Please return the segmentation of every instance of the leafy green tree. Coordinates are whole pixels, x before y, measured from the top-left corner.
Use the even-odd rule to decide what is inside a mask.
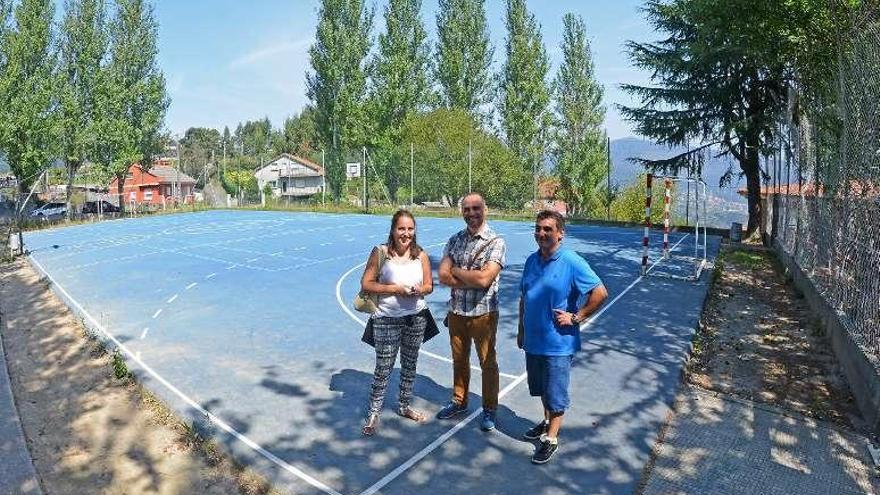
[[[644,223],[645,213],[646,178],[645,174],[641,174],[620,190],[615,196],[610,206],[611,220],[634,223]],[[663,221],[663,202],[665,194],[664,188],[655,182],[652,193],[651,223],[657,224]]]
[[[533,15],[528,12],[524,0],[508,0],[506,14],[506,23],[508,32],[506,42],[506,60],[502,70],[500,88],[502,94],[500,103],[501,125],[508,146],[530,175],[542,160],[549,135],[545,135],[545,131],[550,127],[551,117],[549,110],[550,92],[546,79],[549,68],[549,62],[538,25]]]
[[[468,146],[471,143],[472,167],[472,189],[481,192],[491,206],[518,210],[522,208],[531,188],[531,178],[517,164],[517,160],[506,146],[496,137],[483,131],[477,121],[463,109],[438,109],[429,113],[413,115],[407,120],[399,154],[409,157],[410,151],[409,143],[413,143],[414,155],[414,199],[418,202],[444,200],[452,204],[469,191]],[[407,186],[410,178],[409,164],[405,164],[400,172]]]
[[[262,119],[254,121],[248,121],[243,124],[240,131],[241,149],[242,154],[254,157],[258,163],[268,160],[272,154],[272,125],[267,116]]]
[[[324,148],[328,150],[326,173],[327,182],[336,201],[341,197],[344,180],[344,151],[356,149],[367,143],[365,111],[366,79],[365,60],[370,49],[370,33],[374,11],[366,8],[363,0],[322,0],[315,42],[310,49],[311,72],[307,74],[307,93],[314,106],[317,135]]]
[[[222,153],[220,132],[211,128],[191,127],[185,132],[184,136],[180,141],[180,150],[181,170],[192,177],[201,178],[208,169],[208,164],[214,164]],[[206,176],[203,181],[208,181]]]
[[[570,214],[577,214],[582,211],[591,212],[600,208],[602,204],[601,184],[606,177],[607,144],[603,128],[605,109],[602,103],[604,90],[596,79],[590,46],[586,36],[584,20],[568,12],[563,19],[563,40],[561,46],[563,60],[554,82],[556,131],[554,153],[556,161],[555,173],[560,183],[560,195],[568,204]]]
[[[158,26],[153,13],[153,8],[142,0],[116,0],[116,9],[110,30],[110,56],[107,69],[102,74],[97,92],[98,124],[102,136],[99,148],[99,161],[118,182],[117,193],[120,199],[120,208],[124,209],[125,202],[121,200],[125,178],[131,165],[137,162],[149,168],[154,156],[162,150],[161,130],[169,101],[166,96],[164,77],[157,63],[158,48],[157,44]]]
[[[649,43],[627,42],[629,54],[636,65],[652,73],[653,86],[623,85],[625,90],[642,100],[642,106],[620,108],[623,115],[636,124],[636,132],[672,147],[698,142],[686,152],[665,160],[641,160],[647,167],[673,172],[686,167],[707,147],[717,151],[720,156],[732,154],[746,180],[749,216],[747,233],[755,232],[762,219],[760,196],[760,156],[772,151],[776,137],[776,119],[788,106],[788,88],[803,85],[806,81],[797,82],[797,74],[826,73],[834,65],[833,48],[820,46],[834,29],[826,2],[819,0],[799,0],[787,2],[753,2],[746,0],[719,2],[708,0],[650,0],[644,10],[648,19],[662,37],[660,41]]]
[[[392,147],[400,143],[403,124],[408,117],[418,110],[426,107],[431,97],[427,75],[430,70],[430,49],[427,42],[427,35],[419,17],[422,0],[390,0],[385,10],[386,32],[378,36],[378,51],[370,67],[372,85],[370,98],[371,120],[374,128],[370,145],[382,154],[382,160],[377,163],[377,170],[384,181],[392,200],[395,201],[399,182],[400,155],[392,152]]]
[[[273,135],[273,147],[275,154],[287,153],[308,158],[312,157],[318,148],[315,125],[315,114],[314,109],[310,106],[306,106],[298,115],[285,119],[283,127]]]
[[[100,0],[67,0],[60,38],[59,79],[60,120],[59,131],[61,154],[66,166],[67,202],[67,218],[71,217],[73,210],[71,203],[74,180],[80,166],[94,155],[99,137],[96,126],[96,97],[95,92],[98,87],[103,60],[107,51],[107,30],[104,2]]]
[[[52,22],[54,7],[52,0],[22,0],[13,10],[13,24],[10,28],[1,30],[3,35],[0,39],[3,67],[0,79],[0,148],[13,173],[18,179],[21,192],[27,192],[41,172],[47,168],[56,152],[57,112],[55,65],[56,59],[52,49],[53,39]],[[4,18],[8,15],[9,3],[0,6]]]
[[[491,101],[492,89],[490,69],[493,55],[493,49],[490,43],[484,4],[484,0],[440,0],[436,19],[438,36],[436,78],[439,84],[441,104],[448,109],[463,109],[484,125],[490,119],[484,107]]]

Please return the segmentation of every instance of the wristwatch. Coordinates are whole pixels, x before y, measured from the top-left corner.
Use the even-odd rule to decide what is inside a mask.
[[[572,315],[571,320],[573,325],[578,325],[580,324],[582,320],[579,318],[577,313],[572,313]]]

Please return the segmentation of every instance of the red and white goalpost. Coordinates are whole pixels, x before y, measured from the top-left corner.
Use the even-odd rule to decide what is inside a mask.
[[[704,221],[706,210],[707,186],[700,178],[669,176],[657,177],[648,173],[646,181],[645,214],[641,271],[642,276],[652,275],[685,280],[698,280],[706,263],[706,241],[707,233]],[[688,218],[692,210],[694,218],[693,234],[693,256],[677,254],[672,256],[669,243],[669,235],[671,224],[671,213],[673,205],[683,202]],[[650,232],[652,228],[651,215],[654,179],[661,179],[664,186],[663,205],[663,236],[661,260],[649,267]],[[682,261],[693,265],[693,270],[686,270],[687,275],[654,269],[663,261],[673,260],[678,261],[676,265],[681,273]],[[677,185],[685,185],[687,190],[685,196]]]

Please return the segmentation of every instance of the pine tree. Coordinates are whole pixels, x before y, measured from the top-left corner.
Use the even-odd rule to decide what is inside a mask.
[[[62,25],[59,67],[60,120],[59,129],[61,156],[65,162],[67,170],[67,218],[72,216],[72,187],[76,173],[83,162],[93,157],[98,141],[96,125],[96,102],[95,91],[98,86],[102,64],[107,48],[104,2],[100,0],[68,0],[65,5],[65,15]]]
[[[569,205],[569,213],[574,214],[584,210],[588,212],[598,207],[601,203],[599,192],[602,181],[606,176],[606,140],[602,127],[605,115],[605,109],[602,103],[603,89],[596,79],[593,61],[584,21],[579,17],[569,13],[563,17],[563,40],[561,44],[563,59],[554,82],[556,131],[554,153],[556,161],[556,174],[560,184],[560,195]]]
[[[313,72],[307,74],[307,93],[313,104],[315,111],[317,134],[321,143],[328,151],[326,177],[336,201],[341,197],[344,183],[344,164],[345,152],[354,150],[366,144],[366,109],[364,104],[366,93],[366,79],[365,60],[370,48],[370,34],[372,23],[373,11],[366,8],[362,0],[322,0],[315,43],[310,49],[310,59]]]
[[[506,42],[506,60],[502,70],[500,83],[501,95],[500,109],[502,129],[506,137],[507,144],[516,156],[523,161],[524,168],[538,173],[539,164],[545,151],[545,143],[550,134],[545,131],[550,127],[551,119],[548,110],[550,94],[546,79],[549,68],[549,61],[542,39],[540,28],[533,15],[529,13],[524,0],[508,0],[506,15],[506,23],[508,32]]]
[[[3,71],[0,75],[0,113],[0,150],[19,182],[20,193],[26,192],[43,171],[47,168],[55,154],[54,150],[57,121],[57,100],[54,95],[55,89],[55,54],[52,49],[53,41],[52,23],[54,8],[52,0],[21,0],[12,13],[13,25],[3,32],[0,41],[0,51],[2,51]],[[2,12],[7,13],[9,4],[0,5]]]
[[[438,5],[437,24],[438,37],[436,79],[439,84],[441,104],[448,109],[463,109],[480,122],[486,124],[489,119],[484,107],[491,101],[491,79],[490,68],[494,51],[490,44],[484,4],[484,0],[440,0]]]
[[[417,111],[426,107],[430,99],[430,90],[427,78],[430,68],[430,49],[427,43],[427,35],[419,17],[422,0],[390,0],[385,10],[386,32],[378,36],[378,52],[371,65],[371,112],[372,122],[375,127],[371,143],[382,156],[378,168],[392,199],[395,200],[399,181],[399,156],[390,151],[399,144],[404,121]]]
[[[110,58],[108,66],[99,79],[97,123],[101,133],[98,160],[108,173],[117,178],[120,206],[124,211],[123,185],[130,166],[136,162],[148,167],[157,153],[162,150],[161,130],[169,101],[166,96],[164,77],[157,64],[158,48],[158,26],[153,13],[153,8],[142,0],[116,0],[116,11],[110,29]]]

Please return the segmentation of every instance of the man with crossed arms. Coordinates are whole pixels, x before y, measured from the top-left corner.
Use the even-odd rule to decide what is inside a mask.
[[[470,377],[470,351],[472,341],[475,345],[482,373],[482,399],[483,413],[480,426],[483,431],[492,431],[495,427],[499,390],[499,373],[495,350],[498,318],[498,278],[505,261],[506,246],[503,238],[499,237],[486,223],[487,210],[484,198],[479,193],[470,193],[462,199],[461,212],[467,227],[451,237],[445,246],[443,258],[438,269],[439,282],[451,288],[451,298],[449,302],[448,323],[453,360],[454,383],[452,400],[436,414],[438,419],[450,419],[467,411],[468,392]]]

